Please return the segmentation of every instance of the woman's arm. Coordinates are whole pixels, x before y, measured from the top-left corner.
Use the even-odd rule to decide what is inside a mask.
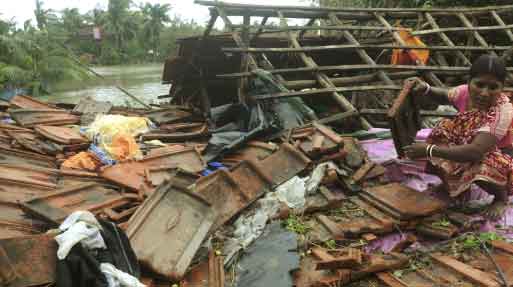
[[[410,78],[405,81],[413,81],[414,83],[412,88],[412,92],[422,100],[430,101],[434,101],[440,105],[447,105],[452,103],[449,101],[448,94],[449,90],[444,88],[434,87],[430,86],[429,84],[417,77],[413,77],[415,78]]]
[[[447,147],[435,146],[432,151],[432,156],[441,158],[457,162],[479,162],[485,155],[487,153],[493,149],[497,143],[497,138],[491,134],[486,132],[481,132],[476,135],[473,141],[469,144]],[[404,149],[406,156],[412,159],[427,157],[427,149],[429,145],[425,143],[416,143],[403,148]]]
[[[432,156],[454,161],[457,162],[478,162],[483,159],[484,156],[496,146],[497,142],[497,138],[491,134],[485,132],[481,132],[476,135],[473,141],[469,144],[447,147],[443,147],[435,146],[432,151]]]

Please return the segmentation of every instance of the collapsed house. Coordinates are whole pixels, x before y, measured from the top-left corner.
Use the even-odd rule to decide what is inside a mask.
[[[321,121],[327,123],[350,117],[359,117],[364,128],[373,127],[374,114],[383,115],[390,104],[390,95],[395,96],[401,88],[403,80],[413,76],[421,76],[433,86],[444,87],[457,85],[466,81],[465,76],[473,59],[486,52],[503,56],[511,47],[513,24],[512,6],[475,8],[431,9],[317,8],[249,5],[203,1],[195,2],[210,7],[211,18],[203,36],[181,39],[178,56],[167,61],[163,75],[164,82],[173,84],[169,96],[178,104],[195,103],[208,115],[211,108],[225,103],[301,97],[308,105],[315,106],[325,105],[330,108],[328,112],[319,112]],[[263,69],[273,74],[288,91],[269,95],[265,94],[248,96],[247,80],[253,76],[252,71],[258,68]],[[225,33],[212,35],[212,27],[219,21],[224,22]],[[242,19],[242,24],[233,24],[231,19]],[[294,25],[299,19],[305,21],[305,25]]]
[[[70,219],[80,222],[85,211],[97,217],[107,248],[100,254],[111,256],[113,267],[131,275],[130,286],[158,286],[286,286],[405,286],[510,286],[512,279],[513,249],[509,208],[502,219],[492,224],[479,216],[464,214],[430,192],[441,180],[425,173],[421,163],[400,158],[401,146],[420,138],[423,117],[453,116],[455,112],[434,110],[430,102],[413,102],[409,85],[403,85],[404,79],[419,75],[438,88],[464,83],[471,61],[483,53],[494,53],[508,60],[513,34],[513,5],[480,8],[430,9],[322,8],[246,5],[196,0],[198,4],[210,6],[211,18],[203,36],[181,39],[179,55],[166,60],[162,81],[172,84],[167,103],[155,109],[127,109],[85,98],[75,105],[45,103],[19,94],[0,103],[3,118],[0,128],[0,286],[63,286],[63,268],[86,267],[96,271],[88,277],[79,272],[64,272],[66,283],[100,287],[104,276],[121,273],[98,268],[98,250],[79,243],[67,258],[54,238],[66,234]],[[219,18],[227,29],[221,34],[210,34]]]

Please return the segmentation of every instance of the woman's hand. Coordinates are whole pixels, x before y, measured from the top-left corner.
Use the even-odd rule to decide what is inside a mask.
[[[412,77],[405,80],[406,84],[407,83],[413,82],[412,91],[413,94],[416,95],[424,95],[426,92],[429,86],[427,83],[418,77]]]
[[[403,151],[404,151],[406,156],[410,159],[412,159],[425,158],[427,150],[428,144],[424,143],[414,143],[414,144],[403,147]]]

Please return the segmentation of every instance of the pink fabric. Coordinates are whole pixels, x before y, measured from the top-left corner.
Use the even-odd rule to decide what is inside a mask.
[[[452,103],[458,110],[461,113],[466,111],[467,106],[469,99],[469,94],[468,85],[461,85],[449,90],[449,91],[448,95],[449,99]]]
[[[513,107],[509,100],[505,103],[498,106],[495,114],[495,118],[491,120],[489,125],[486,125],[479,129],[479,131],[491,133],[493,135],[497,137],[499,148],[511,147],[513,143],[513,127],[512,123],[513,119]],[[449,99],[458,110],[461,113],[466,112],[469,105],[470,98],[468,85],[461,85],[449,90],[448,97]],[[504,95],[501,95],[505,98],[508,98]]]

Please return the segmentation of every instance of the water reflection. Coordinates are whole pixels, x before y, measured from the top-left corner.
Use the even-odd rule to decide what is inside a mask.
[[[126,106],[139,107],[140,105],[115,87],[116,84],[124,88],[142,100],[147,103],[157,103],[165,100],[158,100],[158,95],[163,95],[168,93],[170,86],[161,84],[163,64],[147,64],[143,65],[96,67],[94,70],[107,78],[103,80],[94,77],[90,80],[84,81],[69,81],[61,83],[54,88],[55,92],[48,96],[42,97],[43,100],[47,100],[51,102],[76,103],[83,97],[90,96],[99,101],[109,101],[117,106]]]

